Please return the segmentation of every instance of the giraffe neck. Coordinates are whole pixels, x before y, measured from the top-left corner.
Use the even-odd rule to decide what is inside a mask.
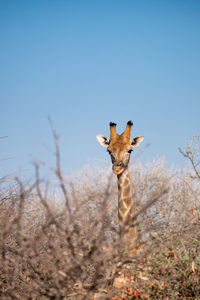
[[[128,228],[133,227],[132,221],[134,210],[134,206],[132,189],[130,181],[130,177],[128,169],[126,169],[122,174],[118,175],[118,213],[120,228],[120,233],[123,234],[123,232],[128,230]]]

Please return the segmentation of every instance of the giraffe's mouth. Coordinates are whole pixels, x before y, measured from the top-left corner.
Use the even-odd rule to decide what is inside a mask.
[[[117,166],[113,165],[113,171],[116,175],[120,175],[124,170],[125,168],[121,166]]]

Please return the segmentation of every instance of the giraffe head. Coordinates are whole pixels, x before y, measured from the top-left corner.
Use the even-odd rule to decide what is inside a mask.
[[[128,121],[127,124],[126,128],[122,134],[117,134],[116,129],[116,124],[111,122],[110,125],[110,139],[102,135],[96,135],[97,139],[102,146],[107,148],[108,153],[109,152],[113,166],[113,171],[116,175],[120,175],[128,166],[130,158],[130,155],[133,149],[140,145],[144,138],[143,136],[138,136],[132,139],[130,139],[132,125],[133,125],[132,121]]]

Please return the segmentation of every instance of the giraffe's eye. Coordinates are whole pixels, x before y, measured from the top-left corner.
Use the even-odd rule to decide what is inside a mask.
[[[130,154],[133,150],[131,149],[127,151],[129,152],[128,153]]]

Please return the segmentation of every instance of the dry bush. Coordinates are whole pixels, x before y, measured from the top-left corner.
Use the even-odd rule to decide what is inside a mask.
[[[200,295],[200,274],[199,251],[200,239],[199,226],[200,218],[199,183],[191,177],[191,172],[187,170],[176,170],[166,167],[163,160],[159,159],[144,166],[134,163],[130,168],[134,193],[136,213],[134,218],[139,232],[140,251],[133,260],[128,257],[122,259],[118,254],[120,243],[118,231],[117,208],[117,182],[109,167],[105,166],[87,167],[69,176],[63,176],[61,169],[60,155],[57,135],[53,129],[55,144],[56,169],[47,166],[50,170],[56,177],[55,181],[50,183],[41,179],[39,173],[41,166],[46,166],[44,162],[36,162],[35,167],[35,181],[31,183],[25,183],[17,179],[15,184],[9,186],[6,179],[2,180],[2,188],[0,192],[0,261],[1,265],[0,276],[0,299],[99,299],[161,299],[190,298],[197,299]],[[119,286],[117,282],[125,281]]]

